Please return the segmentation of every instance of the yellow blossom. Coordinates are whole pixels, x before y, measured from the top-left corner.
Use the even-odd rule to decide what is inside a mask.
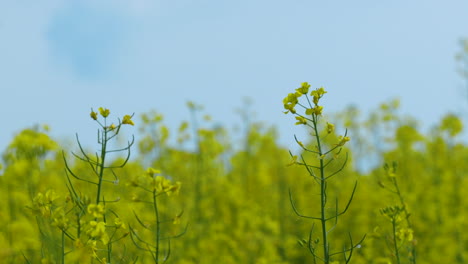
[[[97,120],[97,112],[91,111],[90,115],[93,120]]]
[[[284,112],[286,113],[291,112],[291,113],[295,113],[296,112],[294,108],[295,106],[298,102],[298,95],[295,93],[289,93],[288,96],[283,99],[284,108],[289,111]]]
[[[53,213],[54,216],[53,221],[53,225],[57,226],[59,229],[64,230],[68,229],[69,225],[69,219],[67,218],[65,213],[62,207],[58,207]]]
[[[151,183],[152,189],[158,191],[158,192],[162,192],[164,188],[164,186],[165,178],[161,176],[156,176],[152,178]]]
[[[159,170],[149,167],[146,172],[149,177],[154,177],[155,174],[159,174],[161,173],[160,170]]]
[[[122,124],[128,124],[134,126],[134,122],[131,120],[132,116],[128,115],[126,115],[123,117]]]
[[[311,85],[306,82],[303,82],[301,85],[301,87],[296,89],[296,91],[302,95],[303,94],[307,94],[309,89]]]
[[[314,105],[316,105],[317,107],[320,98],[326,93],[327,93],[324,89],[323,87],[316,89],[312,91],[310,95],[313,96],[313,101]]]
[[[401,228],[397,233],[398,238],[403,241],[407,241],[411,242],[413,239],[413,230],[410,228]]]
[[[323,87],[321,87],[311,92],[311,96],[312,96],[320,98],[326,93],[328,92],[326,91],[325,91]]]
[[[92,238],[95,239],[100,240],[105,244],[107,244],[109,240],[109,238],[106,232],[105,233],[106,227],[106,226],[105,222],[99,221],[101,222],[94,221],[90,221],[89,224],[89,228],[86,233]]]
[[[110,110],[106,108],[101,107],[100,106],[99,111],[102,117],[103,116],[105,119],[108,115],[109,117],[110,111]]]
[[[120,218],[115,218],[114,223],[116,228],[119,229],[119,228],[126,229],[126,225],[122,222]]]
[[[322,114],[323,106],[317,106],[313,108],[313,111],[315,115],[320,115]]]
[[[333,124],[327,122],[327,133],[329,134],[333,132],[335,127]]]
[[[313,101],[314,105],[318,105],[319,99],[319,97],[315,96],[313,96]]]
[[[297,121],[295,124],[298,125],[305,124],[303,125],[307,124],[307,120],[303,117],[301,116],[297,116],[295,117]]]
[[[343,137],[340,137],[339,140],[340,140],[338,144],[336,145],[340,146],[344,146],[346,142],[347,142],[351,139],[347,136]]]
[[[88,204],[87,212],[92,215],[93,215],[94,218],[103,218],[104,210],[104,206],[100,204],[90,204],[89,206]]]
[[[45,195],[41,193],[38,193],[33,199],[33,205],[34,205],[33,209],[35,213],[40,213],[42,216],[49,217],[51,213],[51,206],[54,200],[56,200],[58,197],[54,191],[52,190],[48,190]]]
[[[169,187],[166,191],[166,193],[169,197],[172,194],[178,195],[179,193],[180,188],[181,186],[181,182],[177,181],[179,182],[177,182]]]

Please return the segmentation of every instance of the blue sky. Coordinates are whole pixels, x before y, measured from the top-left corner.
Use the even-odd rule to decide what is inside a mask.
[[[231,127],[242,122],[235,109],[241,107],[244,96],[252,99],[255,119],[278,126],[283,145],[294,145],[292,136],[299,128],[294,127],[292,117],[282,114],[282,98],[306,80],[314,87],[324,86],[329,92],[325,104],[326,111],[336,112],[351,104],[357,105],[364,112],[374,108],[380,103],[395,97],[401,98],[403,113],[412,115],[427,125],[434,123],[446,112],[460,112],[466,104],[462,91],[463,81],[456,72],[455,54],[460,49],[458,41],[468,35],[468,2],[460,0],[436,1],[375,1],[253,0],[222,1],[208,0],[101,0],[59,0],[39,1],[24,0],[20,1],[0,1],[0,88],[2,92],[0,111],[5,118],[0,133],[0,149],[4,149],[15,133],[34,124],[49,124],[55,137],[72,139],[77,131],[89,145],[94,141],[96,128],[89,116],[90,109],[105,106],[119,116],[133,112],[137,115],[155,109],[164,114],[171,127],[190,116],[185,104],[189,100],[202,104],[215,121]]]

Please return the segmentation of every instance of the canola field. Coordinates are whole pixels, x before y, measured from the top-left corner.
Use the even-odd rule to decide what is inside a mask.
[[[233,131],[213,124],[199,105],[188,103],[193,119],[189,122],[181,122],[177,131],[171,131],[165,124],[164,115],[153,111],[136,115],[114,116],[111,109],[100,107],[90,112],[89,134],[97,134],[96,146],[83,146],[77,135],[74,147],[63,146],[49,135],[47,127],[27,128],[18,133],[2,154],[0,176],[0,263],[96,263],[257,264],[348,263],[468,263],[468,201],[465,197],[468,189],[468,147],[463,138],[463,122],[455,114],[447,114],[428,132],[420,132],[415,119],[398,115],[398,100],[385,103],[377,110],[366,116],[361,116],[356,108],[350,108],[338,114],[330,113],[320,100],[328,94],[324,88],[313,88],[307,83],[302,83],[299,88],[292,90],[277,107],[291,118],[291,131],[307,130],[307,138],[291,137],[291,142],[298,147],[293,151],[280,146],[276,129],[259,122],[247,122],[240,142],[232,139]]]

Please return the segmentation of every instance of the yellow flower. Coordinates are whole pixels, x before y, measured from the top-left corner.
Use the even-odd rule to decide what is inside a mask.
[[[89,224],[90,228],[88,229],[86,233],[92,238],[101,240],[104,244],[107,244],[109,240],[109,238],[106,232],[105,233],[106,227],[106,226],[105,222],[99,221],[101,222],[94,221],[90,221]]]
[[[176,195],[180,194],[179,193],[179,191],[181,186],[181,182],[177,181],[179,182],[177,182],[169,187],[166,191],[166,194],[169,196],[174,193]]]
[[[398,238],[403,241],[407,241],[411,242],[413,239],[413,230],[410,228],[401,228],[397,233]]]
[[[53,213],[54,216],[53,221],[53,225],[57,226],[59,229],[64,230],[68,229],[69,225],[69,220],[66,216],[65,212],[62,207],[58,207]]]
[[[291,113],[295,113],[296,112],[294,108],[295,106],[298,102],[298,94],[296,93],[289,93],[288,96],[283,99],[284,108],[289,111],[284,112],[286,113],[291,112]]]
[[[289,93],[283,100],[283,102],[284,104],[289,103],[297,104],[298,102],[298,98],[296,93]]]
[[[92,110],[90,114],[90,115],[93,120],[97,120],[97,112],[95,112]]]
[[[134,122],[130,119],[133,117],[129,115],[125,115],[123,118],[122,124],[128,124],[134,126]]]
[[[116,228],[119,229],[119,228],[126,229],[126,225],[122,222],[120,218],[115,218],[114,223]]]
[[[297,163],[297,157],[298,159],[297,155],[293,155],[295,156],[292,156],[292,158],[290,162],[290,163],[287,164],[287,166],[289,166],[293,165]]]
[[[313,100],[314,105],[318,105],[319,99],[319,97],[315,96],[314,95]]]
[[[313,108],[313,111],[315,115],[320,115],[322,114],[323,106],[317,106]]]
[[[161,173],[160,170],[159,170],[149,167],[146,172],[149,177],[154,177],[155,174],[159,174]]]
[[[298,125],[305,124],[303,125],[307,124],[307,120],[303,117],[301,116],[297,116],[295,117],[297,121],[295,124]]]
[[[303,94],[307,94],[309,89],[311,85],[306,82],[303,82],[301,85],[301,87],[296,89],[296,91],[302,95]]]
[[[344,146],[346,142],[347,142],[351,139],[347,136],[343,137],[340,136],[339,140],[341,141],[336,145],[340,146]]]
[[[109,130],[114,130],[116,128],[115,124],[111,124],[109,127]]]
[[[316,115],[320,115],[322,114],[323,106],[319,106],[317,105],[313,108],[307,108],[305,112],[307,114],[305,115],[310,115],[314,114]]]
[[[52,190],[48,190],[45,195],[41,193],[38,193],[33,199],[33,203],[34,207],[32,208],[34,212],[43,215],[41,216],[49,217],[51,213],[51,206],[54,200],[56,200],[58,197],[54,191]]]
[[[100,204],[99,205],[95,204],[89,204],[87,210],[88,213],[93,215],[94,218],[103,218],[104,210],[104,206]]]
[[[321,88],[317,89],[313,91],[312,91],[310,95],[313,96],[313,101],[315,106],[316,105],[317,107],[320,98],[326,93],[327,93],[322,86]]]
[[[327,122],[327,133],[329,134],[333,132],[335,127],[333,124]]]
[[[320,98],[326,93],[327,93],[327,90],[326,92],[322,86],[321,88],[319,88],[311,92],[311,96],[317,97]]]
[[[100,113],[105,119],[108,115],[109,117],[110,111],[109,109],[100,107],[99,110]]]
[[[151,181],[152,189],[158,191],[158,192],[162,192],[164,188],[163,185],[165,178],[161,176],[156,176],[151,179]]]

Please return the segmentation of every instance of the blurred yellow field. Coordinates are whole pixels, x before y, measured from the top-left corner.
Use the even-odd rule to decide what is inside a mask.
[[[230,139],[232,131],[212,124],[195,104],[188,105],[194,117],[191,123],[181,122],[179,131],[170,131],[164,124],[163,115],[152,112],[137,116],[113,117],[112,109],[100,108],[90,113],[89,134],[99,129],[97,147],[79,145],[79,139],[73,149],[65,149],[49,135],[46,127],[29,128],[19,132],[3,153],[0,184],[0,263],[175,263],[180,264],[285,263],[468,263],[468,248],[467,195],[468,148],[459,136],[464,125],[456,115],[448,114],[428,133],[419,132],[413,120],[397,115],[398,101],[384,104],[368,117],[359,117],[354,108],[332,117],[320,100],[327,92],[322,88],[314,90],[305,82],[283,100],[285,111],[291,116],[291,130],[308,129],[310,137],[291,139],[299,150],[288,150],[278,144],[276,130],[261,123],[247,123],[241,144]]]

